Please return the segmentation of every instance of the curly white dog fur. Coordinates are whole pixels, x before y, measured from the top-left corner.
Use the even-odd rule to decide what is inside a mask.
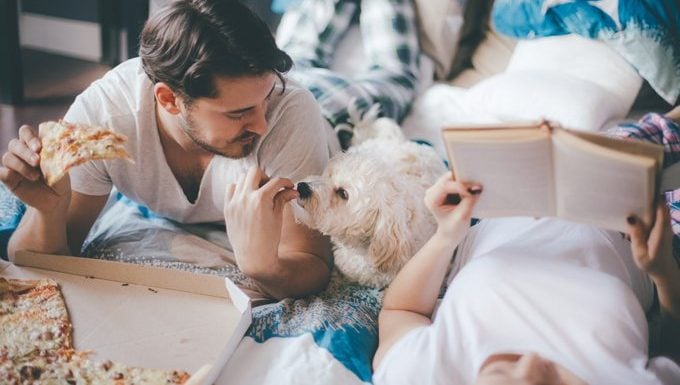
[[[348,279],[370,286],[380,288],[387,286],[402,267],[436,230],[436,222],[425,206],[423,200],[425,192],[446,169],[441,159],[432,148],[406,140],[396,122],[385,118],[375,119],[372,112],[366,114],[370,116],[354,126],[353,145],[348,151],[333,158],[321,176],[309,177],[297,185],[300,197],[297,201],[296,215],[299,221],[330,237],[334,247],[335,265]]]

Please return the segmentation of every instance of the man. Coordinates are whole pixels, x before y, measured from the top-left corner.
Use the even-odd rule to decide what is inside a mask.
[[[322,171],[338,144],[310,93],[295,84],[285,81],[283,75],[293,65],[290,56],[278,49],[266,25],[239,1],[181,0],[171,4],[148,21],[141,36],[140,58],[125,62],[94,83],[78,97],[65,116],[65,120],[107,127],[128,136],[127,148],[135,164],[118,160],[90,162],[71,171],[69,175],[51,188],[46,185],[39,168],[40,141],[32,127],[23,126],[2,159],[0,179],[29,208],[9,243],[8,250],[10,257],[22,249],[48,253],[77,253],[113,188],[158,214],[181,223],[224,222],[238,268],[260,285],[263,295],[278,299],[302,296],[322,290],[328,282],[332,262],[328,239],[296,223],[287,202],[297,197],[293,181]]]

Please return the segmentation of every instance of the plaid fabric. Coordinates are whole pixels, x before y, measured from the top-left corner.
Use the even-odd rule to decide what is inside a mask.
[[[680,160],[680,125],[662,115],[655,113],[648,113],[639,122],[622,124],[611,130],[608,134],[612,136],[624,138],[632,138],[660,144],[664,146],[664,168],[671,166]],[[676,236],[674,240],[674,249],[680,250],[680,189],[665,192],[666,203],[669,205],[673,232]]]
[[[348,106],[353,100],[361,114],[377,102],[381,107],[381,115],[400,121],[405,117],[415,96],[416,78],[419,65],[419,49],[417,35],[415,10],[411,0],[302,0],[298,5],[289,9],[283,16],[282,25],[293,25],[296,32],[285,41],[278,40],[279,45],[295,60],[295,65],[289,76],[309,89],[315,96],[325,117],[334,127],[342,123],[349,123]],[[347,76],[328,70],[337,44],[353,22],[358,19],[369,67],[365,73]]]

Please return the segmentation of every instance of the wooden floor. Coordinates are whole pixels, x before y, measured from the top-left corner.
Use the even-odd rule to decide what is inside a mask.
[[[6,151],[8,142],[17,135],[18,128],[25,123],[36,127],[42,121],[59,119],[63,116],[76,96],[81,92],[93,81],[99,78],[110,69],[106,66],[101,64],[30,50],[24,50],[22,54],[24,76],[24,87],[25,101],[20,105],[10,105],[0,104],[0,155]]]

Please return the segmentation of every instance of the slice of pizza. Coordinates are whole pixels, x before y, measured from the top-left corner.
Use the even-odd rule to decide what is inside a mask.
[[[133,367],[109,361],[98,362],[89,359],[90,352],[74,351],[72,340],[72,325],[69,318],[66,306],[57,282],[51,279],[29,280],[7,279],[0,277],[0,349],[0,384],[34,384],[133,385],[178,385],[186,383],[191,376],[185,371]]]
[[[0,355],[11,358],[37,354],[41,352],[72,348],[72,328],[66,307],[57,283],[53,280],[47,279],[32,281],[0,278],[0,335]]]
[[[187,372],[172,370],[155,369],[132,367],[109,361],[98,362],[88,359],[88,353],[69,350],[60,350],[33,356],[17,358],[11,360],[0,356],[0,378],[11,384],[65,384],[110,385],[178,385],[184,384],[189,380],[190,376]]]
[[[39,129],[42,145],[42,149],[40,153],[40,166],[45,176],[48,185],[52,186],[64,176],[71,168],[92,160],[114,159],[119,158],[133,161],[123,146],[128,137],[102,127],[96,127],[85,124],[79,124],[69,123],[61,120],[57,122],[52,121],[41,123]]]

